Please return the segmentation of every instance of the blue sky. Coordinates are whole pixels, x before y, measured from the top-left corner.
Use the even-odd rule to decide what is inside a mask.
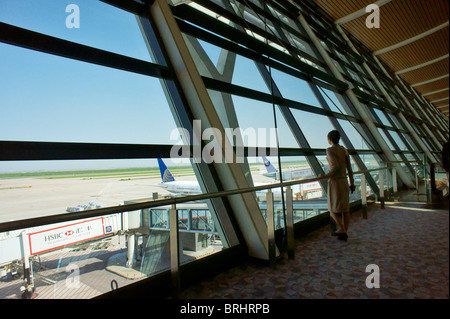
[[[158,79],[68,59],[0,43],[0,140],[72,142],[151,144],[173,144],[169,134],[176,126]],[[151,61],[134,15],[98,1],[86,0],[42,0],[38,1],[22,0],[0,0],[0,21],[60,38],[144,60]],[[55,169],[75,169],[132,166],[156,166],[156,160],[136,160],[132,161],[85,161],[0,163],[0,172]],[[233,97],[239,122],[241,128],[274,127],[272,105],[238,97]],[[326,135],[332,126],[326,117],[293,110],[294,114],[313,148],[327,148]],[[313,94],[305,82],[272,69],[272,74],[284,97],[320,107]],[[269,92],[252,61],[238,56],[233,83],[264,92]],[[277,117],[281,147],[297,147],[296,143],[278,110]],[[69,14],[65,12],[66,6],[73,3],[80,7],[80,29],[66,28],[66,19]],[[218,48],[202,43],[207,52],[215,63],[219,54]]]

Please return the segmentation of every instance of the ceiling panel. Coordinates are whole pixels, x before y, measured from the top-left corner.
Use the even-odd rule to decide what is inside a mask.
[[[387,63],[393,70],[398,71],[422,64],[446,55],[449,51],[449,26],[426,37],[392,51],[378,55],[378,57]]]
[[[399,74],[409,84],[419,83],[448,74],[449,58],[433,62],[434,59],[439,59],[449,54],[449,0],[392,0],[380,7],[380,28],[367,28],[366,23],[367,14],[340,25],[354,36],[373,52],[395,72],[403,70],[429,62],[433,63],[412,71]],[[334,21],[350,15],[376,1],[356,0],[312,0],[330,15]],[[442,89],[448,88],[448,76],[447,78],[416,87],[417,91],[422,94]],[[420,37],[422,38],[381,54],[375,51],[388,48],[399,43]],[[439,27],[439,30],[425,36],[422,34]],[[424,96],[430,101],[434,100],[434,96]],[[440,97],[445,97],[443,92]]]
[[[374,2],[373,0],[346,0],[344,5],[342,5],[342,1],[316,0],[313,2],[315,2],[331,16],[333,20],[337,20],[352,13],[361,9]]]
[[[400,76],[404,79],[410,84],[423,82],[429,79],[437,78],[446,74],[449,72],[449,58],[445,59],[427,66],[422,67],[418,69],[401,74]]]
[[[426,98],[430,101],[439,100],[444,98],[448,98],[449,96],[449,90],[448,90],[434,94],[426,96]]]
[[[415,87],[416,90],[422,94],[429,92],[438,91],[436,90],[444,89],[449,87],[449,79],[448,77],[443,79],[426,84],[419,86]],[[427,96],[424,97],[427,98]]]

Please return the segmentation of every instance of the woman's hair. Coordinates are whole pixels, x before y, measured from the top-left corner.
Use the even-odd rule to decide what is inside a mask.
[[[338,131],[337,130],[333,130],[328,133],[327,137],[332,143],[337,144],[338,144],[340,139],[340,135]]]

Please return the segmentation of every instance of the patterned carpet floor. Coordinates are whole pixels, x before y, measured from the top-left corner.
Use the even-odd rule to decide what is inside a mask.
[[[418,202],[416,197],[408,193],[397,202],[386,202],[386,209],[381,209],[378,204],[369,206],[368,219],[363,219],[361,212],[352,213],[347,242],[340,241],[330,235],[330,227],[326,226],[316,230],[303,237],[296,240],[295,259],[288,259],[286,255],[273,267],[259,263],[247,262],[188,288],[181,292],[178,298],[233,298],[237,299],[260,298],[292,299],[297,298],[320,299],[326,298],[351,299],[370,299],[374,298],[389,299],[436,299],[449,298],[449,217],[448,202],[438,206],[428,205],[424,202]],[[373,271],[366,272],[366,266],[376,264],[379,269],[379,288],[367,288],[366,279],[372,283]]]

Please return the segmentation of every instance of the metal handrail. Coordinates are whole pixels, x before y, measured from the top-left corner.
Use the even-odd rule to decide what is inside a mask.
[[[0,223],[0,232],[3,232],[50,224],[82,219],[102,216],[107,215],[156,207],[177,204],[194,201],[203,200],[246,193],[257,191],[302,184],[328,179],[329,178],[314,178],[306,179],[282,182],[272,184],[236,189],[210,193],[177,197],[166,199],[146,201],[146,202],[122,205],[111,207],[102,208],[79,212],[75,214],[67,214],[67,213],[31,218]],[[375,171],[385,170],[386,167],[378,168],[361,171],[355,171],[352,175],[357,175]]]
[[[408,161],[383,161],[383,163],[415,163],[422,164],[424,163],[420,160],[410,160]]]

